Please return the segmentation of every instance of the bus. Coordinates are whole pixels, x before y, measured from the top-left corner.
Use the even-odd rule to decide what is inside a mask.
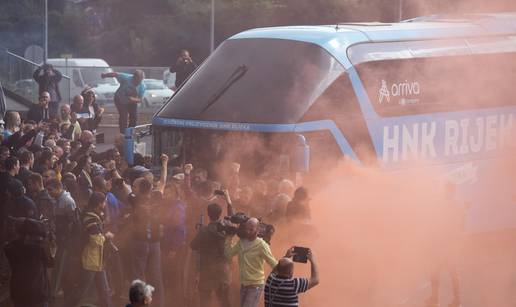
[[[474,222],[468,224],[472,231],[487,231],[516,226],[516,218],[511,205],[514,200],[512,182],[495,186],[486,172],[495,162],[515,155],[516,75],[516,14],[510,13],[451,16],[436,16],[421,17],[397,23],[340,23],[335,25],[274,27],[249,30],[235,35],[222,43],[154,116],[152,123],[153,153],[168,153],[173,165],[192,163],[215,174],[220,171],[216,165],[225,161],[242,161],[243,171],[254,175],[275,171],[297,174],[308,173],[333,165],[344,157],[363,165],[373,165],[386,170],[401,170],[413,167],[414,161],[423,160],[428,165],[444,169],[449,179],[463,193],[464,201],[470,203],[469,215]],[[492,189],[497,194],[486,196],[480,192]]]

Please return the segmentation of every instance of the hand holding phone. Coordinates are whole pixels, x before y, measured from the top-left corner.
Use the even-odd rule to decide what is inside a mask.
[[[307,263],[308,259],[308,254],[310,253],[310,249],[309,248],[294,246],[292,251],[293,259],[294,262],[305,263]]]

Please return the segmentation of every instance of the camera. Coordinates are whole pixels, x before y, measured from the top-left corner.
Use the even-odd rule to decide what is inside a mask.
[[[236,235],[243,239],[244,235],[244,225],[250,218],[245,214],[240,212],[233,215],[224,217],[224,219],[221,223],[221,227],[220,231],[225,232],[226,235]],[[273,225],[264,223],[261,219],[259,219],[260,223],[259,222],[258,236],[268,243],[270,245],[271,240],[274,233],[275,229]],[[236,224],[237,226],[233,226]]]

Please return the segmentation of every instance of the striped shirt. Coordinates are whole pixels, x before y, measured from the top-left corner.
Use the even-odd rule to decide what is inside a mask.
[[[299,306],[299,302],[298,295],[300,293],[306,292],[308,288],[308,279],[304,278],[292,278],[288,279],[280,277],[276,273],[271,273],[267,279],[264,291],[265,299],[265,307],[295,306]]]

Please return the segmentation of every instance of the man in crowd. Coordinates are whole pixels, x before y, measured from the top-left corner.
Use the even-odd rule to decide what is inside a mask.
[[[124,134],[127,127],[134,127],[137,123],[137,109],[138,103],[141,103],[145,90],[145,86],[143,82],[145,76],[144,72],[140,70],[136,70],[132,75],[123,73],[111,72],[113,73],[105,73],[101,74],[101,78],[113,77],[117,78],[120,83],[120,86],[116,92],[114,98],[116,107],[119,113],[119,125],[120,133]],[[129,123],[127,122],[129,117]]]
[[[176,73],[175,88],[172,90],[175,90],[181,86],[184,82],[197,67],[197,65],[192,59],[188,50],[184,49],[180,51],[180,54],[176,61],[175,65],[171,66],[170,71],[172,73]]]
[[[299,301],[298,294],[303,293],[319,284],[319,278],[318,267],[313,254],[310,250],[307,255],[308,260],[311,266],[311,274],[310,279],[302,278],[294,278],[294,263],[291,258],[295,255],[293,247],[287,251],[286,257],[280,259],[277,266],[269,276],[265,286],[265,307],[299,306]]]
[[[38,102],[31,105],[29,110],[27,114],[27,119],[38,123],[42,121],[48,121],[50,118],[49,108],[49,104],[51,97],[49,92],[44,91],[39,94],[39,98]]]
[[[225,253],[228,258],[232,258],[233,256],[238,254],[239,261],[240,279],[241,286],[240,297],[241,307],[255,307],[258,305],[264,286],[265,279],[264,262],[267,262],[272,269],[277,265],[277,261],[272,254],[269,245],[262,239],[258,237],[259,225],[259,220],[255,218],[251,218],[244,224],[244,231],[241,238],[236,244],[232,244],[232,237],[227,237],[225,243]]]
[[[97,295],[100,307],[109,307],[113,306],[111,302],[110,291],[103,261],[104,257],[104,246],[107,240],[113,239],[113,234],[109,232],[104,232],[102,217],[104,213],[106,204],[105,201],[106,197],[104,193],[96,192],[91,195],[84,214],[81,219],[83,244],[81,257],[82,269],[80,288],[71,296],[66,300],[65,306],[76,306],[86,295],[90,285],[94,282],[97,290]]]
[[[200,306],[205,307],[210,306],[212,292],[216,293],[220,306],[231,307],[229,291],[230,275],[230,263],[224,253],[224,249],[225,235],[222,228],[221,218],[222,210],[217,203],[208,204],[207,213],[211,222],[206,226],[202,226],[190,245],[193,250],[197,250],[200,256],[199,283]]]
[[[17,176],[16,175],[16,179],[20,180],[24,185],[26,188],[28,183],[28,181],[27,183],[29,176],[33,173],[31,170],[34,164],[34,154],[28,150],[24,150],[19,154],[20,168],[20,169]]]
[[[47,269],[53,266],[53,260],[48,242],[45,240],[46,232],[42,224],[34,220],[29,219],[25,219],[18,228],[19,237],[5,246],[4,250],[11,269],[10,292],[11,298],[14,303],[14,307],[48,307],[50,299],[50,286],[48,276]]]
[[[58,85],[62,78],[62,74],[58,70],[54,69],[52,65],[48,64],[45,64],[40,67],[34,71],[33,76],[34,80],[38,83],[39,87],[39,91],[40,97],[43,93],[47,93],[49,97],[48,103],[50,112],[48,117],[52,119],[57,118],[59,103],[61,100],[61,96]]]

